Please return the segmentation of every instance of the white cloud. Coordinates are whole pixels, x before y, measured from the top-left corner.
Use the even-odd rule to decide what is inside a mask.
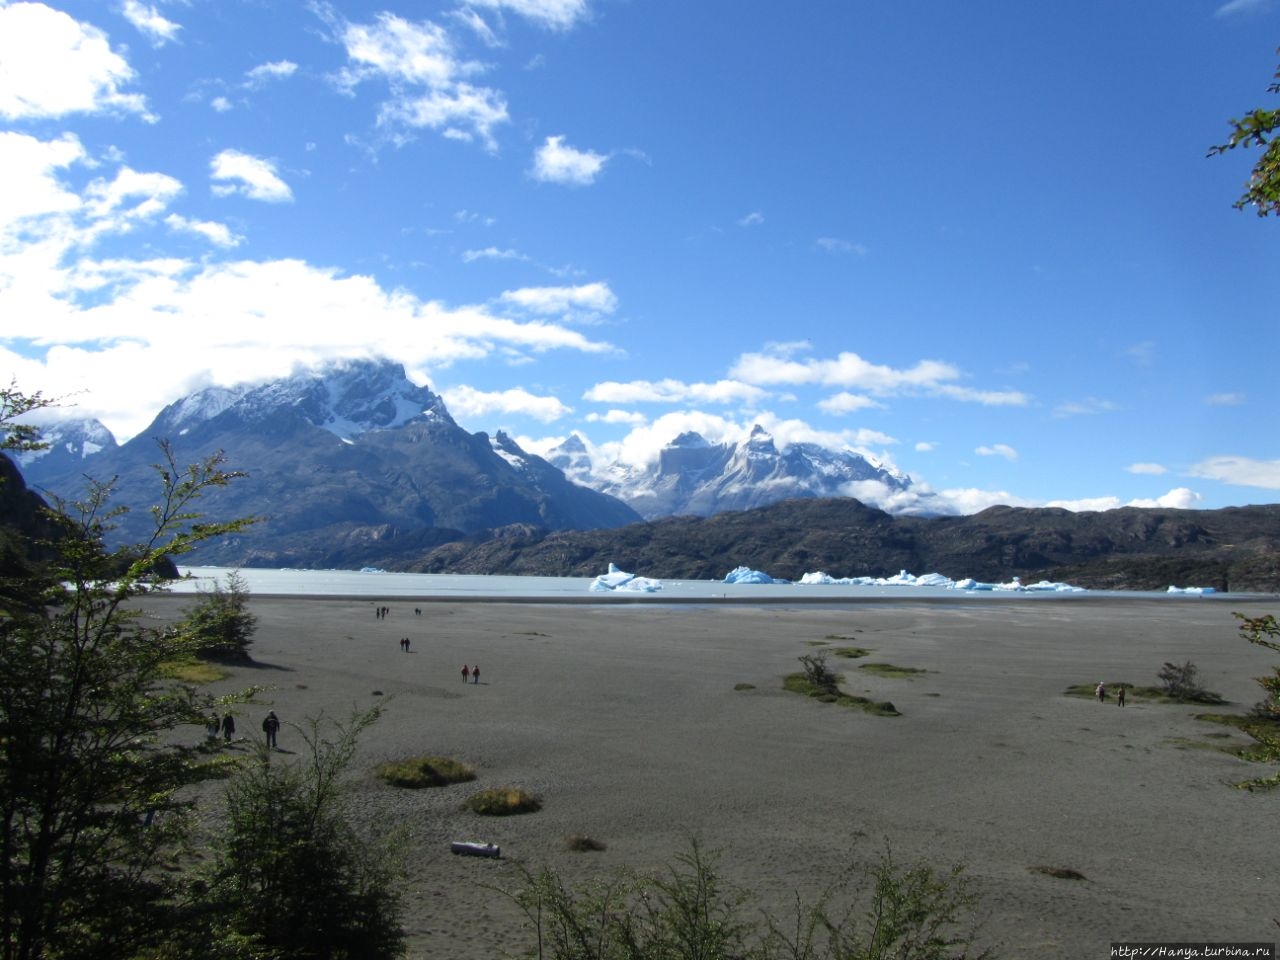
[[[729,374],[746,382],[767,385],[792,385],[815,384],[859,389],[876,396],[889,396],[910,393],[920,393],[987,405],[1024,405],[1029,401],[1025,394],[1015,391],[979,391],[952,383],[961,377],[960,371],[951,364],[934,360],[924,360],[907,369],[897,369],[886,365],[872,364],[853,352],[842,352],[832,359],[793,359],[797,344],[788,344],[786,350],[772,349],[766,353],[751,353],[740,355]]]
[[[913,448],[916,452],[925,453],[931,452],[936,449],[937,444],[931,441],[920,441],[915,444]]]
[[[124,0],[122,14],[133,26],[149,38],[154,46],[159,47],[176,38],[181,26],[163,17],[154,5],[149,5],[136,0]]]
[[[1189,471],[1190,475],[1201,478],[1216,480],[1229,484],[1275,490],[1280,490],[1280,460],[1262,461],[1245,457],[1231,456],[1219,456],[1207,459],[1193,466]]]
[[[754,211],[737,220],[737,225],[744,227],[762,225],[765,221],[764,215],[759,211]]]
[[[1203,499],[1201,495],[1189,489],[1190,488],[1176,488],[1157,498],[1151,499],[1137,499],[1131,500],[1125,504],[1131,507],[1171,509],[1196,509]]]
[[[321,11],[335,26],[351,62],[336,78],[341,89],[350,90],[362,83],[379,77],[388,83],[391,96],[379,109],[378,124],[394,134],[401,129],[425,128],[438,130],[448,138],[466,140],[478,138],[491,150],[496,150],[493,128],[509,120],[505,99],[498,91],[472,85],[464,80],[483,71],[481,64],[460,59],[445,28],[430,21],[412,22],[389,13],[380,13],[373,24],[340,23],[328,7]]]
[[[291,189],[277,174],[275,164],[271,161],[249,155],[233,149],[222,150],[211,161],[211,178],[216,181],[212,188],[214,194],[218,196],[240,195],[252,199],[267,202],[284,202],[293,200]]]
[[[548,315],[572,313],[582,311],[589,313],[611,313],[616,309],[617,299],[607,283],[598,281],[575,286],[539,287],[524,288],[504,292],[500,298],[502,302],[532,313]]]
[[[817,405],[820,410],[835,415],[841,415],[855,412],[866,409],[881,408],[882,404],[866,396],[843,391],[832,396],[819,401]]]
[[[647,417],[639,412],[616,409],[609,410],[602,414],[593,412],[586,415],[584,419],[588,422],[595,422],[607,424],[623,424],[635,426],[647,422]]]
[[[460,420],[471,417],[482,418],[494,413],[523,415],[545,422],[551,422],[562,418],[571,413],[572,409],[553,396],[537,396],[521,388],[516,388],[493,392],[485,392],[464,385],[444,390],[441,393],[451,413]]]
[[[299,67],[296,63],[286,60],[282,60],[258,65],[246,72],[246,83],[252,87],[257,87],[271,80],[286,79],[294,75]]]
[[[166,225],[176,232],[194,234],[202,237],[216,246],[223,248],[233,248],[243,242],[243,237],[235,234],[224,224],[212,221],[203,221],[191,220],[176,214],[171,214],[165,218]]]
[[[974,452],[978,455],[983,456],[999,456],[1011,461],[1015,461],[1019,458],[1016,450],[1007,444],[995,444],[993,445],[983,445],[976,448]]]
[[[467,0],[471,6],[499,11],[508,10],[548,28],[563,30],[571,28],[588,15],[588,0]]]
[[[767,392],[752,385],[724,379],[713,383],[686,383],[672,378],[659,381],[604,382],[592,386],[584,395],[584,399],[594,402],[621,404],[626,403],[706,403],[729,404],[744,403],[753,404],[768,396]]]
[[[1167,470],[1163,465],[1152,463],[1134,463],[1124,468],[1127,472],[1140,475],[1161,475],[1166,474]]]
[[[11,120],[53,118],[75,113],[117,112],[136,113],[151,121],[143,95],[123,93],[123,88],[135,78],[135,73],[123,57],[111,50],[106,35],[96,27],[76,21],[67,14],[38,3],[14,3],[0,6],[0,116]]]
[[[227,97],[219,95],[213,98],[210,102],[210,106],[218,113],[223,113],[231,111],[234,108],[231,102]]]
[[[110,229],[119,229],[121,223],[129,220],[144,219],[159,215],[173,199],[183,192],[182,184],[172,177],[158,173],[143,173],[122,166],[112,180],[97,179],[88,185],[85,192],[88,199],[88,212],[101,220],[116,218],[118,223],[105,225]]]
[[[587,185],[593,183],[609,158],[591,151],[582,151],[564,144],[564,136],[549,136],[535,154],[534,166],[531,175],[538,181],[572,185]]]

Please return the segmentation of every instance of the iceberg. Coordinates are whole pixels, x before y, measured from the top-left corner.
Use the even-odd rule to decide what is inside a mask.
[[[1196,595],[1202,596],[1216,593],[1216,589],[1212,587],[1192,587],[1180,588],[1172,585],[1167,588],[1167,594]]]
[[[1024,585],[1016,576],[1008,582],[999,584],[980,582],[968,577],[955,581],[937,572],[916,576],[902,569],[897,575],[889,577],[866,577],[834,578],[824,572],[805,573],[798,582],[802,584],[819,585],[890,586],[930,587],[950,589],[968,592],[989,591],[1022,592],[1084,592],[1082,588],[1063,583],[1043,581],[1030,585]]]
[[[751,569],[745,566],[739,566],[724,577],[724,583],[741,584],[784,584],[790,582],[783,579],[775,579],[766,573]]]
[[[595,577],[589,588],[591,592],[632,592],[649,593],[659,591],[662,587],[661,581],[639,576],[620,570],[615,564],[609,563],[608,573]]]

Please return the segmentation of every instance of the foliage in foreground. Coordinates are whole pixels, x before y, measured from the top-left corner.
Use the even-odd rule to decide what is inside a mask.
[[[990,956],[976,946],[981,927],[975,913],[977,901],[960,866],[942,872],[923,865],[901,867],[886,853],[859,883],[847,877],[814,904],[796,904],[795,915],[785,922],[753,908],[751,894],[726,882],[719,872],[717,855],[705,852],[696,840],[661,871],[650,875],[621,874],[574,889],[549,869],[525,874],[522,888],[505,892],[521,907],[534,933],[533,960],[731,960],[960,960]]]
[[[1255,109],[1241,118],[1228,121],[1233,131],[1227,141],[1210,149],[1209,156],[1223,154],[1236,148],[1258,146],[1263,152],[1252,170],[1244,192],[1234,205],[1238,210],[1253,205],[1259,217],[1273,213],[1280,214],[1280,139],[1275,138],[1280,126],[1280,110]],[[1267,88],[1270,93],[1280,93],[1280,71],[1276,71],[1275,81]]]
[[[1267,763],[1280,763],[1280,667],[1273,667],[1270,674],[1255,678],[1264,691],[1264,697],[1252,709],[1248,717],[1217,717],[1209,718],[1227,722],[1251,736],[1255,742],[1253,748],[1241,754],[1245,759]],[[1280,622],[1273,614],[1253,619],[1236,612],[1235,617],[1240,621],[1239,629],[1241,637],[1251,643],[1280,653]],[[1272,788],[1280,785],[1280,772],[1251,780],[1237,785],[1246,789]]]
[[[380,845],[355,830],[345,800],[344,777],[361,731],[379,717],[378,709],[355,715],[349,724],[331,724],[318,717],[300,732],[307,746],[305,760],[283,764],[261,746],[255,760],[230,782],[226,795],[228,819],[224,833],[215,840],[216,860],[195,883],[186,908],[190,918],[183,952],[174,948],[167,958],[226,957],[241,960],[389,960],[402,955],[404,945],[396,865],[390,843]],[[331,728],[337,733],[331,740],[324,735]]]
[[[150,574],[166,556],[180,555],[202,541],[239,528],[242,523],[196,524],[190,508],[203,494],[232,480],[218,455],[182,469],[162,443],[161,496],[153,510],[154,524],[147,542],[111,550],[104,545],[120,511],[109,508],[112,485],[91,482],[83,502],[56,504],[46,512],[55,534],[40,549],[46,560],[5,580],[0,593],[0,934],[2,960],[33,960],[40,957],[125,957],[156,938],[172,884],[158,868],[170,863],[186,833],[188,807],[178,791],[210,774],[211,758],[204,749],[179,747],[167,734],[187,723],[198,723],[212,701],[169,676],[165,666],[194,656],[197,644],[188,630],[161,630],[144,622],[133,601],[150,590]],[[17,410],[31,410],[31,401],[11,391],[0,399],[0,447],[34,442],[6,421]]]

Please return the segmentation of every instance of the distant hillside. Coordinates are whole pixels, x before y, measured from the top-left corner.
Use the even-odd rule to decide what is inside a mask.
[[[1096,589],[1162,590],[1171,585],[1213,587],[1219,591],[1280,592],[1280,504],[1202,511],[1127,508],[1101,512],[995,507],[967,517],[895,517],[851,499],[791,500],[758,509],[706,518],[670,518],[608,530],[549,533],[518,531],[498,539],[449,543],[402,567],[424,572],[566,576],[597,576],[611,562],[642,575],[666,579],[718,579],[743,564],[781,578],[797,579],[807,572],[823,571],[835,576],[889,576],[904,570],[995,582],[1050,579]]]

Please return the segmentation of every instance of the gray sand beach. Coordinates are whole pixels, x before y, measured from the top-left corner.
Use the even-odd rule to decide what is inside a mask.
[[[372,824],[403,829],[408,879],[405,916],[411,957],[486,958],[521,955],[532,941],[517,909],[493,888],[516,889],[520,866],[551,866],[570,881],[659,866],[687,849],[691,836],[718,854],[722,873],[778,916],[848,872],[862,870],[891,846],[895,860],[966,865],[987,916],[984,940],[1006,957],[1091,958],[1108,956],[1111,941],[1275,941],[1280,910],[1280,870],[1272,842],[1280,795],[1234,789],[1230,784],[1270,772],[1219,749],[1247,741],[1231,728],[1195,719],[1203,707],[1066,696],[1068,686],[1098,682],[1154,685],[1163,662],[1194,661],[1204,685],[1231,702],[1215,710],[1243,712],[1262,695],[1252,678],[1270,670],[1277,657],[1240,639],[1232,612],[1276,613],[1280,600],[1202,598],[901,601],[843,605],[544,604],[256,597],[255,666],[239,668],[215,690],[269,684],[255,702],[238,708],[241,732],[255,737],[268,708],[283,718],[282,752],[302,744],[292,724],[321,712],[338,718],[380,702],[386,715],[363,737],[354,767],[355,810]],[[894,702],[902,716],[883,719],[783,690],[801,655],[825,651],[848,692]],[[389,787],[371,772],[378,762],[421,755],[451,756],[476,768],[476,782],[415,792]],[[481,788],[523,787],[543,797],[541,812],[487,819],[461,809],[462,800]],[[499,844],[500,860],[454,856],[449,844],[460,839]],[[903,680],[858,669],[867,661],[928,671]],[[149,614],[166,619],[191,598],[156,596],[147,601]],[[563,839],[581,833],[605,843],[603,852],[570,852]],[[462,683],[463,663],[482,667],[480,683]],[[837,657],[837,647],[869,649],[864,660]],[[1075,870],[1083,879],[1060,879],[1042,868]]]

